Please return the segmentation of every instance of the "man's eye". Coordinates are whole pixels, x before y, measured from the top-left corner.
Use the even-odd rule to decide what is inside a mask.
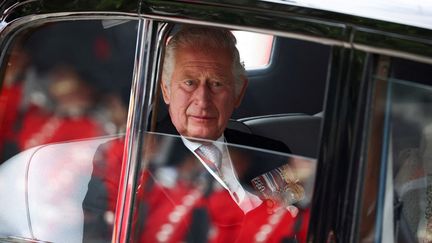
[[[184,81],[184,84],[187,86],[191,86],[195,83],[194,82],[193,80],[188,80]]]
[[[213,81],[209,84],[213,87],[219,87],[223,85],[223,83],[219,81]]]

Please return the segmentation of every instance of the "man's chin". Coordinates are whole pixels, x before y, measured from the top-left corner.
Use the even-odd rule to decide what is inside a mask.
[[[216,140],[223,134],[217,134],[216,132],[212,131],[205,131],[202,130],[198,131],[192,131],[188,133],[188,137],[199,139],[210,140]]]

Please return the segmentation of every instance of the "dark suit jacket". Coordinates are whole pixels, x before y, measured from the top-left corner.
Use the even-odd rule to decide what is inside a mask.
[[[291,152],[289,148],[285,144],[280,141],[257,135],[242,132],[230,129],[227,128],[224,132],[224,136],[230,147],[230,151],[234,150],[243,154],[243,156],[247,157],[250,164],[244,175],[241,179],[243,183],[248,183],[255,177],[280,166],[287,163],[285,156],[279,156],[275,154],[264,153],[260,151],[252,150],[241,147],[244,146],[284,153],[290,154]],[[171,122],[170,117],[167,117],[160,122],[159,122],[155,132],[166,133],[175,135],[179,135],[179,134]],[[178,154],[189,154],[190,152],[182,143],[177,145],[179,147],[173,155],[178,157]],[[242,145],[238,147],[234,145]],[[174,157],[172,160],[176,160]]]
[[[280,152],[287,153],[291,153],[290,149],[286,145],[280,141],[261,136],[242,132],[230,129],[227,128],[224,132],[224,135],[228,143],[247,146]],[[175,135],[179,135],[179,134],[172,123],[169,116],[159,122],[156,128],[156,132],[171,134]]]

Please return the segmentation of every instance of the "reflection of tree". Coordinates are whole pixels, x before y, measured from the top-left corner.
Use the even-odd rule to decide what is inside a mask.
[[[68,9],[68,11],[84,11],[88,10],[105,11],[122,10],[126,10],[136,12],[138,5],[138,1],[134,0],[72,0],[74,1],[66,0],[53,0],[51,1],[41,1],[28,3],[23,6],[19,6],[18,8],[14,10],[14,16],[10,16],[12,17],[26,15],[32,15],[36,13],[52,12],[59,11],[63,11],[64,9]]]

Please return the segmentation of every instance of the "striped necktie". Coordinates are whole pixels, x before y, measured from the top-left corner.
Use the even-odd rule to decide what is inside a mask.
[[[222,153],[215,145],[211,144],[202,144],[199,148],[195,150],[195,151],[211,170],[214,172],[223,180],[227,187],[229,187],[229,185],[224,179],[224,177],[220,171],[222,158]],[[230,193],[236,202],[239,203],[239,198],[236,192],[229,189],[228,189]]]
[[[211,170],[212,170],[217,174],[221,176],[219,170],[221,163],[222,154],[221,152],[215,145],[211,144],[203,144],[195,151]]]

